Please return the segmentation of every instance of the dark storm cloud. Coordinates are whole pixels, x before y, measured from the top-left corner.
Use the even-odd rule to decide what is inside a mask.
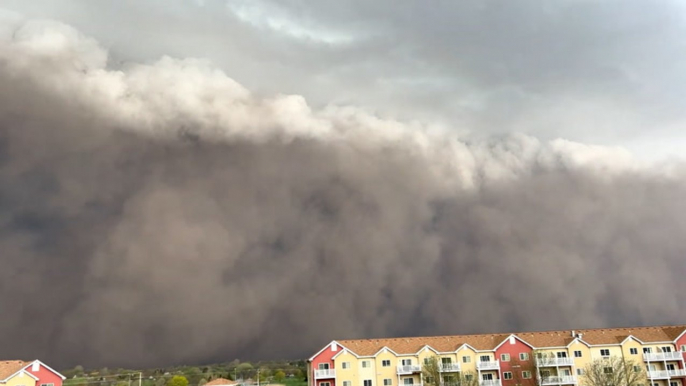
[[[55,366],[141,366],[253,358],[306,357],[331,339],[682,322],[686,285],[682,278],[686,248],[685,185],[680,165],[667,172],[634,163],[624,151],[564,141],[543,142],[522,135],[466,144],[453,137],[367,115],[355,109],[310,110],[297,95],[259,99],[204,62],[168,59],[115,71],[105,68],[106,53],[92,40],[61,24],[13,21],[0,38],[0,332],[0,357],[40,358]]]

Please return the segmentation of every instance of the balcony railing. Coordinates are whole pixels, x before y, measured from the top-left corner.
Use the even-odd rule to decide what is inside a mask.
[[[457,372],[461,371],[460,364],[458,363],[441,363],[439,369],[442,372]]]
[[[668,379],[669,377],[669,372],[666,370],[648,370],[647,373],[648,378],[653,379]]]
[[[536,358],[536,362],[539,367],[562,366],[573,366],[574,362],[573,358],[567,357],[540,357]]]
[[[684,369],[676,369],[672,370],[667,370],[670,377],[686,377],[686,370]]]
[[[324,378],[334,378],[336,377],[336,373],[335,369],[318,369],[316,370],[315,371],[315,378],[319,379]]]
[[[410,374],[418,372],[421,372],[421,366],[419,365],[401,365],[397,366],[397,374]]]
[[[540,384],[543,385],[556,385],[571,384],[575,384],[577,381],[575,376],[547,376],[549,377],[544,377],[540,379]]]
[[[683,360],[682,352],[662,352],[660,353],[643,353],[644,361],[664,361]]]
[[[481,380],[480,383],[481,386],[501,386],[501,382],[500,379],[495,379],[493,380]]]
[[[498,370],[500,369],[499,362],[498,360],[494,361],[477,361],[476,366],[478,370]]]

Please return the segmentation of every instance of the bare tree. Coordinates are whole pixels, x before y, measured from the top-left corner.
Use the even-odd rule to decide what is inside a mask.
[[[522,359],[519,357],[513,357],[511,360],[510,366],[512,373],[512,378],[516,385],[523,386],[540,386],[540,376],[535,353],[527,354],[527,359]]]
[[[423,383],[427,386],[479,386],[478,377],[474,372],[468,372],[464,373],[460,372],[449,372],[445,371],[441,358],[437,356],[431,356],[433,357],[426,358],[422,368]]]
[[[613,356],[611,357],[598,359],[587,365],[584,369],[584,374],[582,378],[584,386],[638,386],[646,383],[646,375],[642,365],[636,362],[622,357]]]

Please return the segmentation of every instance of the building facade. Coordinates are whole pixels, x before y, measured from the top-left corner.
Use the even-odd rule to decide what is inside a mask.
[[[332,341],[308,360],[308,378],[310,386],[422,386],[424,380],[422,368],[431,357],[440,360],[440,370],[446,382],[457,376],[475,377],[481,386],[583,386],[584,369],[596,359],[618,357],[629,359],[644,366],[648,386],[686,386],[686,325],[671,326],[553,331],[500,334],[349,340]]]

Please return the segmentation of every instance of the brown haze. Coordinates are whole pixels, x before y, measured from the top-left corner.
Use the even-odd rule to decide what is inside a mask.
[[[206,63],[168,59],[145,65],[131,64],[116,70],[105,67],[106,52],[71,28],[47,22],[16,23],[0,39],[0,358],[40,358],[55,366],[140,366],[261,358],[305,357],[332,339],[668,323],[683,322],[683,305],[686,300],[686,186],[678,165],[668,171],[636,165],[623,151],[559,141],[544,143],[522,135],[469,144],[436,130],[380,120],[350,107],[311,111],[299,97],[256,98]]]

